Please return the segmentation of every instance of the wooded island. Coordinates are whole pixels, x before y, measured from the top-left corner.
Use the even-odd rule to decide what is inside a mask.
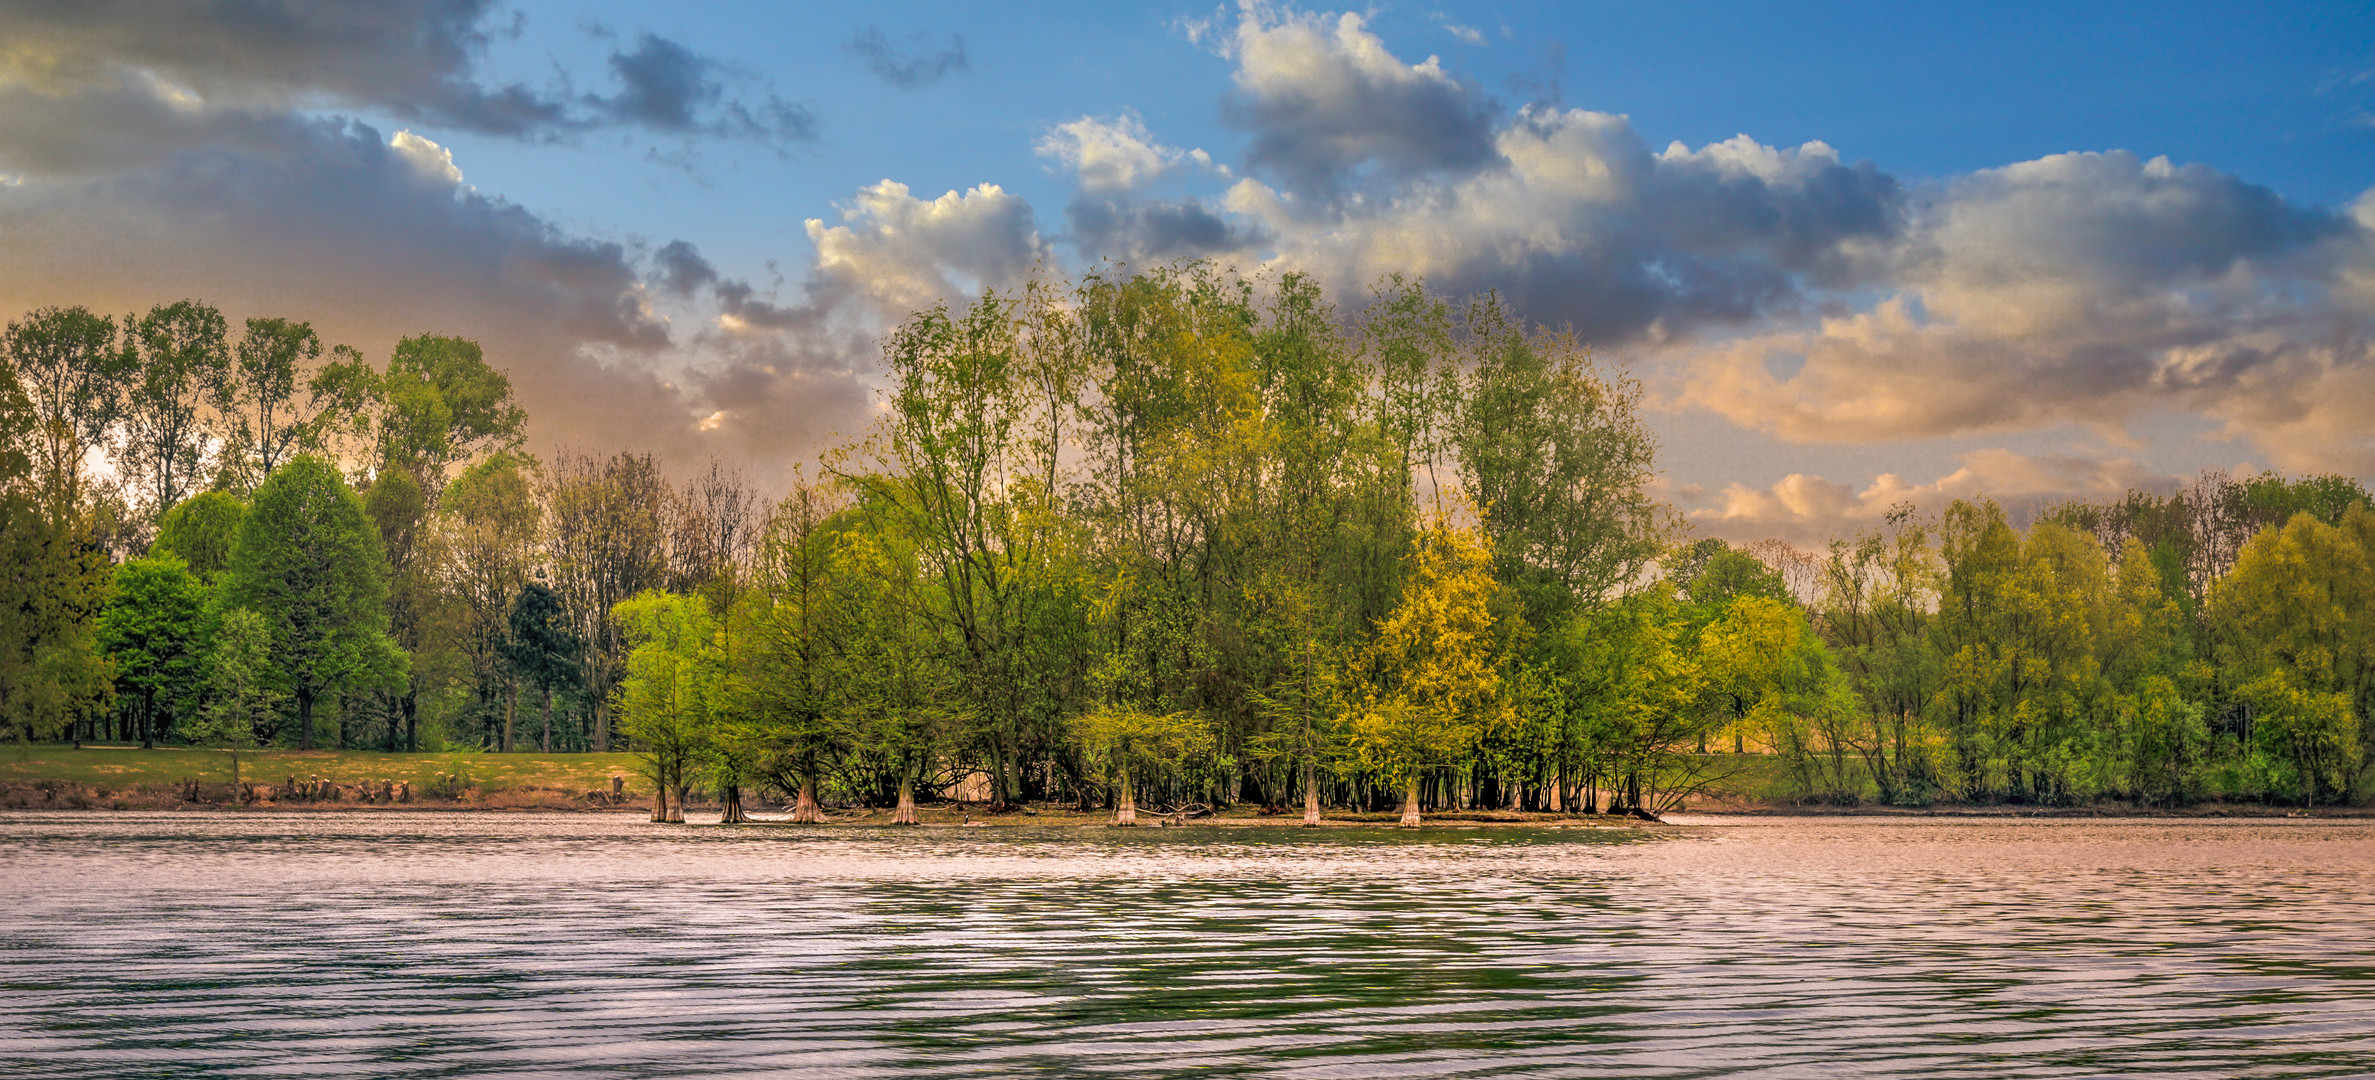
[[[527,415],[475,343],[432,334],[403,339],[381,366],[289,319],[249,318],[235,341],[222,313],[188,300],[118,320],[77,308],[36,310],[8,326],[0,378],[0,716],[22,741],[116,738],[195,745],[635,752],[653,788],[655,820],[682,820],[685,791],[714,790],[730,823],[750,787],[781,794],[806,821],[826,802],[896,808],[975,782],[993,808],[1060,801],[1134,822],[1139,804],[1384,809],[1495,807],[1659,814],[1754,762],[1781,770],[1793,800],[1841,805],[2335,803],[2364,799],[2375,705],[2375,512],[2351,478],[2208,474],[2180,490],[2046,508],[2021,530],[1992,502],[1957,502],[1931,517],[1906,508],[1819,551],[1695,538],[1660,499],[1640,383],[1487,297],[1456,305],[1394,278],[1348,315],[1298,275],[1263,281],[1195,265],[1058,280],[915,315],[886,337],[880,422],[830,450],[778,500],[714,462],[681,486],[652,454],[523,451]]]

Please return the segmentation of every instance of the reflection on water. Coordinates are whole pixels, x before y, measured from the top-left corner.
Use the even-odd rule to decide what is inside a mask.
[[[0,1076],[1284,1076],[2371,1076],[2375,1059],[2375,828],[2352,822],[1760,820],[1678,830],[907,830],[665,827],[619,816],[358,814],[0,816]]]

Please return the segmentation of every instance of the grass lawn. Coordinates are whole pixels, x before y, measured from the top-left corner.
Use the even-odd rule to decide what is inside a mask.
[[[575,792],[609,788],[611,775],[625,775],[629,790],[650,788],[636,773],[637,758],[634,754],[448,753],[392,753],[372,751],[276,750],[242,751],[239,770],[243,781],[279,786],[292,775],[303,781],[317,776],[345,785],[370,780],[409,781],[418,791],[440,774],[463,773],[482,792],[547,788]],[[212,784],[229,782],[231,761],[228,751],[187,748],[152,749],[90,744],[79,750],[67,745],[0,746],[0,783],[52,780],[117,791],[176,785],[189,778]]]

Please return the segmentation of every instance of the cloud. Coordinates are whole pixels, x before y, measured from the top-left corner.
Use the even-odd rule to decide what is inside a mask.
[[[11,5],[0,16],[0,76],[14,104],[112,94],[146,80],[167,96],[228,111],[275,111],[320,103],[381,110],[402,119],[497,135],[534,135],[567,123],[567,105],[554,97],[519,84],[488,85],[477,78],[477,61],[490,43],[508,32],[495,18],[496,0],[382,0],[364,5],[313,0],[217,0],[164,4],[117,0],[49,0]]]
[[[2126,458],[2102,459],[2073,454],[2032,456],[1996,447],[1963,454],[1957,470],[1920,485],[1892,473],[1883,473],[1861,488],[1806,474],[1792,474],[1765,488],[1730,483],[1685,516],[1704,533],[1740,543],[1773,537],[1813,549],[1873,525],[1894,508],[1908,504],[1921,514],[1934,514],[1953,500],[1991,499],[2004,507],[2016,521],[2028,521],[2039,511],[2070,500],[2117,498],[2134,489],[2174,490],[2179,480],[2152,474]]]
[[[2176,407],[2224,420],[2227,436],[2252,438],[2290,467],[2375,469],[2375,434],[2341,412],[2375,402],[2375,235],[2364,209],[2349,214],[2305,208],[2217,170],[2113,152],[2059,155],[1955,178],[1929,194],[1902,234],[1879,254],[1883,295],[1870,306],[1705,346],[1693,354],[1684,399],[1744,425],[1799,442],[1867,442],[1968,432],[2012,431],[2073,421],[2116,428],[2142,412]],[[1768,361],[1780,355],[1804,360],[1788,379],[1777,377]]]
[[[449,150],[429,139],[416,135],[407,129],[396,133],[389,141],[389,146],[418,172],[427,177],[449,184],[460,185],[464,179]]]
[[[329,340],[357,345],[378,361],[399,337],[431,330],[480,340],[495,365],[508,370],[543,442],[612,446],[625,431],[640,444],[688,455],[698,449],[685,396],[657,371],[675,343],[624,246],[570,235],[520,205],[461,186],[449,154],[425,137],[387,137],[359,122],[285,118],[257,129],[245,143],[189,150],[159,165],[124,170],[96,180],[37,178],[0,192],[0,310],[20,311],[47,304],[86,304],[102,311],[128,312],[187,296],[215,303],[234,316],[280,315],[311,320]]]
[[[1364,177],[1385,180],[1470,173],[1496,163],[1494,103],[1475,86],[1444,71],[1435,56],[1413,66],[1392,55],[1356,13],[1327,16],[1278,10],[1256,0],[1242,0],[1239,20],[1222,47],[1237,63],[1234,94],[1224,103],[1224,117],[1250,134],[1247,162],[1256,172],[1277,178],[1287,189],[1312,198],[1331,199]]]
[[[473,338],[511,375],[541,445],[634,446],[692,459],[707,453],[776,457],[863,413],[864,385],[848,372],[849,347],[807,364],[808,382],[766,422],[736,429],[696,419],[716,412],[706,395],[737,385],[715,374],[742,366],[793,372],[787,357],[813,343],[768,338],[797,320],[744,282],[722,278],[690,244],[671,242],[643,261],[629,244],[580,236],[511,201],[467,187],[455,155],[425,131],[445,128],[541,141],[609,128],[780,143],[814,136],[813,117],[767,93],[749,92],[747,75],[648,32],[609,55],[614,91],[575,95],[492,83],[480,74],[485,48],[518,28],[474,0],[345,4],[250,0],[141,5],[98,2],[15,5],[0,13],[0,163],[13,182],[0,189],[0,309],[79,303],[123,312],[194,294],[238,317],[259,314],[308,318],[329,338],[378,354],[402,336],[430,330]],[[403,125],[387,138],[373,124],[322,113],[337,110],[396,117]],[[746,329],[737,336],[709,329],[727,319]],[[692,333],[670,326],[690,314]]]
[[[892,321],[945,300],[1020,283],[1048,253],[1028,202],[990,183],[961,192],[950,191],[931,201],[915,198],[906,185],[886,179],[861,190],[842,212],[843,224],[828,225],[821,219],[808,219],[805,230],[817,254],[810,295],[832,301],[859,296],[873,312]]]
[[[896,88],[912,90],[934,83],[949,75],[970,70],[969,59],[962,36],[951,34],[945,39],[946,44],[937,46],[925,33],[911,35],[912,48],[903,48],[893,43],[877,26],[867,26],[856,33],[844,46],[844,50],[860,59],[873,74]]]
[[[1623,117],[1580,110],[1524,110],[1494,137],[1499,166],[1452,181],[1407,183],[1354,205],[1321,210],[1256,180],[1241,181],[1227,194],[1226,208],[1274,239],[1274,262],[1314,273],[1348,295],[1388,272],[1418,276],[1450,294],[1498,289],[1533,320],[1571,327],[1596,346],[1653,342],[1810,309],[1823,291],[1864,287],[1882,269],[1874,260],[1901,225],[1904,194],[1895,180],[1867,163],[1847,163],[1822,142],[1778,149],[1741,137],[1693,150],[1677,144],[1653,153]]]
[[[1474,47],[1484,47],[1487,42],[1484,33],[1477,28],[1453,22],[1448,17],[1437,15],[1438,22],[1445,31],[1464,44]]]
[[[1245,252],[1265,244],[1267,235],[1242,223],[1229,220],[1198,199],[1155,200],[1085,194],[1072,200],[1064,211],[1070,243],[1087,259],[1111,259],[1126,264],[1144,265],[1186,258],[1206,258]]]
[[[610,55],[616,94],[572,96],[515,83],[491,84],[480,71],[487,46],[519,29],[496,18],[496,4],[482,0],[397,0],[363,5],[302,0],[214,0],[164,5],[105,0],[18,4],[0,11],[0,158],[25,171],[92,174],[157,164],[195,146],[268,145],[278,118],[336,110],[383,115],[404,124],[531,140],[557,139],[611,127],[782,143],[815,138],[814,115],[767,93],[749,100],[727,93],[728,67],[666,39],[645,32],[632,50]]]
[[[1446,294],[1499,290],[1520,311],[1636,360],[1673,405],[1703,409],[1738,425],[1800,443],[1879,442],[2088,424],[2117,439],[2136,418],[2176,412],[2210,418],[2284,468],[2375,471],[2375,350],[2375,193],[2345,212],[2300,206],[2225,172],[2117,151],[2067,154],[1911,185],[1818,141],[1782,148],[1747,137],[1653,150],[1625,117],[1536,103],[1506,114],[1431,58],[1413,65],[1391,53],[1360,16],[1289,13],[1244,0],[1234,22],[1195,28],[1237,64],[1224,114],[1250,132],[1250,173],[1216,200],[1148,202],[1131,193],[1162,159],[1122,151],[1161,145],[1140,127],[1107,131],[1104,143],[1067,135],[1083,180],[1066,222],[1084,252],[1238,254],[1312,273],[1343,297],[1390,272],[1421,277]]]
[[[1128,112],[1109,119],[1086,116],[1052,127],[1034,147],[1039,156],[1053,159],[1075,174],[1081,190],[1101,194],[1134,190],[1184,170],[1208,172],[1225,178],[1232,174],[1202,149],[1184,150],[1157,142],[1139,117]]]
[[[607,63],[621,88],[614,96],[589,98],[589,104],[614,120],[662,133],[711,136],[774,143],[815,140],[818,122],[811,111],[770,94],[755,103],[725,96],[724,66],[675,42],[644,31],[632,51],[611,53]]]
[[[704,287],[716,284],[720,278],[717,272],[692,243],[679,239],[666,244],[655,253],[653,260],[656,282],[665,291],[681,297],[690,297]]]
[[[835,223],[813,218],[805,224],[817,254],[795,298],[781,302],[746,281],[723,276],[689,242],[670,242],[650,256],[650,278],[662,293],[684,300],[706,295],[716,314],[686,345],[700,360],[687,365],[685,386],[704,438],[780,465],[817,448],[826,433],[855,435],[869,418],[881,333],[913,313],[941,302],[959,303],[983,289],[1017,287],[1048,254],[1029,203],[991,184],[919,199],[905,185],[886,180],[859,190]]]
[[[1050,129],[1035,146],[1039,155],[1056,161],[1076,175],[1078,189],[1064,211],[1069,241],[1087,259],[1112,258],[1129,264],[1209,256],[1252,249],[1264,239],[1257,229],[1225,219],[1218,210],[1195,198],[1145,199],[1136,193],[1162,180],[1179,175],[1231,177],[1231,171],[1201,149],[1184,150],[1155,141],[1140,118],[1128,112],[1112,118],[1082,117]]]

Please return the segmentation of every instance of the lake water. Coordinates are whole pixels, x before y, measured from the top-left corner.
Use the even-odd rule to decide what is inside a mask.
[[[2375,1076],[2375,824],[2343,821],[1745,819],[1672,830],[925,829],[654,826],[630,816],[376,813],[256,814],[0,814],[0,1076],[802,1077],[2063,1076]]]

